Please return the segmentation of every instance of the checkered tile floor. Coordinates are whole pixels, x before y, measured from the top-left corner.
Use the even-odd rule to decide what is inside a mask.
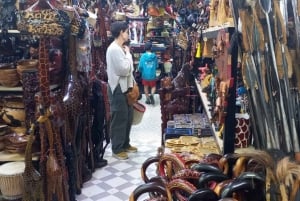
[[[157,154],[157,149],[161,144],[161,114],[158,93],[155,96],[155,106],[143,104],[146,106],[146,111],[144,114],[142,122],[138,125],[133,126],[131,132],[131,145],[138,147],[138,153],[129,153],[129,159],[125,161],[121,161],[114,158],[111,151],[110,145],[107,147],[104,158],[108,160],[108,164],[105,168],[97,169],[93,174],[93,178],[83,185],[82,193],[77,196],[77,201],[127,201],[132,191],[139,185],[143,183],[141,176],[141,164],[148,158]],[[149,173],[147,173],[150,177],[155,174],[155,168],[154,165],[149,167]],[[143,97],[140,101],[144,104],[145,100],[144,94]]]

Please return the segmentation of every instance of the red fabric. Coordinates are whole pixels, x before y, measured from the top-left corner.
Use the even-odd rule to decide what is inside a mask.
[[[142,80],[142,84],[145,86],[149,86],[152,87],[156,86],[156,80],[149,81],[147,80]]]

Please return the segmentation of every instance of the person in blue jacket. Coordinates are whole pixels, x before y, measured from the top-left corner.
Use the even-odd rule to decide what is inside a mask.
[[[146,98],[146,104],[155,104],[154,99],[154,95],[156,91],[156,70],[158,67],[158,60],[156,54],[151,51],[152,47],[152,43],[150,42],[146,42],[145,45],[145,53],[143,53],[140,59],[138,69],[141,74],[142,79],[142,83],[144,87],[144,91]]]

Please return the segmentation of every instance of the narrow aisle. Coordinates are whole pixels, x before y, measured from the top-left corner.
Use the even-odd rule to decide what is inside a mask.
[[[161,145],[161,116],[159,100],[159,95],[155,93],[155,105],[145,105],[145,96],[140,100],[146,107],[146,111],[144,114],[142,122],[138,125],[133,126],[131,132],[131,145],[138,147],[138,153],[129,153],[129,159],[125,161],[118,160],[111,156],[112,154],[110,145],[107,147],[104,158],[108,160],[108,165],[105,167],[100,169],[96,169],[91,180],[83,184],[82,193],[77,196],[77,201],[127,201],[131,192],[139,185],[143,183],[141,176],[141,166],[144,161],[151,156],[156,156],[158,147]],[[155,171],[153,167],[149,167],[151,172],[151,168]]]

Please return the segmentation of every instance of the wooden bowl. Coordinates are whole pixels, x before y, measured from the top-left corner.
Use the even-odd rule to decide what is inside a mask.
[[[0,64],[0,83],[2,86],[9,87],[14,87],[18,85],[20,81],[19,77],[18,76],[16,68],[12,65],[14,64]]]
[[[23,101],[24,100],[20,97],[5,97],[4,100],[4,104],[2,110],[3,115],[2,117],[3,121],[9,125],[16,126],[22,126],[25,122],[26,115],[25,114],[25,107]]]

